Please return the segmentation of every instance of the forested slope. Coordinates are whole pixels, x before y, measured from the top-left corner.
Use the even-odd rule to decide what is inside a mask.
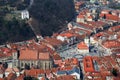
[[[53,35],[51,34],[58,31],[58,30],[63,28],[67,23],[67,22],[71,21],[74,17],[76,15],[74,15],[75,13],[74,4],[73,0],[34,0],[34,3],[32,7],[29,11],[30,11],[31,16],[37,20],[39,24],[39,26],[32,25],[36,28],[36,31],[41,33],[44,36],[48,35],[46,36]]]

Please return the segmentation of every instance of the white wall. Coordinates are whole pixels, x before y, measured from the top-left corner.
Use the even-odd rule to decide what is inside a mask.
[[[63,41],[65,40],[65,38],[61,36],[57,36],[57,39]]]
[[[83,50],[78,49],[78,52],[82,54],[89,53],[89,49],[88,51],[87,49]]]

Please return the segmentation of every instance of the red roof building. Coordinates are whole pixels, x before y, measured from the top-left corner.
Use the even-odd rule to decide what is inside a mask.
[[[119,22],[120,20],[119,16],[108,14],[104,16],[106,17],[106,19],[115,21]]]
[[[109,40],[102,43],[102,44],[104,47],[109,49],[114,48],[120,48],[120,42],[119,42],[115,40]]]
[[[93,56],[95,57],[86,56],[84,59],[83,65],[84,63],[84,67],[85,75],[84,73],[85,77],[84,75],[85,79],[94,80],[100,80],[100,79],[104,80],[114,78],[113,73],[112,75],[111,71],[114,67],[118,72],[118,76],[115,78],[118,79],[120,78],[119,74],[120,70],[119,72],[120,68],[118,65],[120,64],[119,62],[116,62],[117,56],[113,56],[115,57],[111,56],[97,57]],[[91,68],[89,65],[89,68],[86,68],[86,64],[92,65],[91,66]],[[98,68],[95,67],[99,66],[98,67]]]
[[[53,62],[49,53],[47,52],[38,52],[38,50],[32,49],[26,48],[28,49],[24,49],[20,50],[20,57],[19,55],[20,64],[19,64],[21,68],[25,68],[25,66],[29,66],[30,68],[33,67],[38,67],[42,69],[47,69],[52,67],[52,62]]]
[[[20,55],[19,59],[22,60],[38,60],[38,51],[36,50],[34,50],[26,48],[27,49],[24,49],[20,50]]]
[[[77,46],[79,53],[89,53],[89,47],[87,46],[88,45],[83,42],[80,42]]]
[[[76,78],[76,76],[70,75],[62,75],[64,76],[60,76],[49,79],[51,80],[75,80]]]
[[[86,56],[83,60],[84,67],[84,71],[87,72],[94,72],[95,70],[94,69],[94,65],[92,59],[92,57],[88,56]]]
[[[104,14],[109,14],[110,12],[110,10],[102,10],[101,13]]]

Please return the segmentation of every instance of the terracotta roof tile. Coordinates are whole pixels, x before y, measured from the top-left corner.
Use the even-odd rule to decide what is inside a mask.
[[[83,18],[84,19],[85,18],[84,15],[80,14],[76,17],[79,18]]]
[[[37,60],[38,58],[38,51],[37,50],[27,49],[29,48],[20,50],[20,55],[19,59],[22,60]]]
[[[120,25],[116,26],[114,26],[110,28],[109,27],[109,31],[118,31],[119,30],[120,32]]]
[[[0,78],[0,80],[4,80],[4,78]]]
[[[57,47],[65,43],[55,38],[51,38],[47,37],[42,41],[41,42],[46,45],[50,45],[54,47]]]
[[[25,75],[23,74],[19,76],[15,79],[18,80],[24,80]]]
[[[60,36],[67,37],[68,38],[73,37],[73,34],[69,33],[61,33]]]
[[[85,73],[85,76],[92,76],[94,78],[95,76],[95,78],[99,76],[102,80],[103,79],[107,76],[109,76],[113,77],[112,73],[111,75],[111,70],[113,67],[117,69],[119,69],[117,65],[116,67],[117,64],[114,56],[114,59],[113,56],[104,56],[102,57],[91,57],[92,59],[96,61],[98,66],[99,66],[99,70],[100,71],[96,72],[92,71],[94,72],[88,71],[88,73]],[[87,63],[91,62],[87,59],[90,58],[86,56],[87,61],[86,62]],[[84,63],[84,69],[85,67],[85,62],[82,63]],[[101,62],[101,64],[98,63]],[[86,68],[85,72],[87,70]],[[98,80],[99,80],[99,79],[98,78]]]
[[[29,76],[36,77],[39,75],[37,74],[44,74],[46,72],[44,70],[38,69],[32,69],[30,70],[25,70],[25,74]]]
[[[61,60],[62,59],[58,53],[57,53],[52,56],[54,60]]]
[[[102,10],[101,13],[104,14],[109,14],[110,10],[105,9],[107,10]]]
[[[77,46],[78,49],[82,50],[86,50],[87,49],[88,51],[89,48],[84,42],[80,42]]]
[[[66,75],[57,77],[56,78],[55,80],[75,80],[74,76],[70,75]]]
[[[94,69],[93,60],[92,62],[92,57],[90,56],[86,56],[83,60],[84,67],[84,71],[87,72],[94,72],[95,70]]]
[[[16,74],[14,73],[10,73],[7,78],[7,80],[15,80],[16,76]]]
[[[120,18],[119,17],[115,15],[107,14],[106,17],[106,19],[110,20],[119,21],[120,21]]]
[[[42,60],[50,60],[50,54],[48,53],[39,53],[39,59]]]
[[[19,72],[19,69],[17,68],[8,68],[4,71],[6,72],[10,72],[8,73],[15,72]]]
[[[92,26],[88,24],[82,23],[78,23],[85,28],[92,30],[94,30],[95,26]]]
[[[120,47],[120,42],[113,40],[110,40],[103,42],[102,45],[107,48],[116,48]]]

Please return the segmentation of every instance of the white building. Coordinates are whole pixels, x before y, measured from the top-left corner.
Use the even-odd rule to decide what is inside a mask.
[[[86,38],[85,36],[84,43],[89,47],[90,44],[90,40],[87,36]]]
[[[28,10],[24,10],[22,11],[21,12],[21,18],[24,19],[29,19],[29,14]]]
[[[83,24],[85,22],[85,18],[84,15],[81,15],[79,14],[76,19],[77,24],[78,23],[82,22]]]
[[[62,41],[64,41],[62,42],[67,41],[68,45],[73,44],[75,41],[76,43],[76,38],[73,34],[69,33],[61,33],[61,34],[57,36],[57,39]]]

